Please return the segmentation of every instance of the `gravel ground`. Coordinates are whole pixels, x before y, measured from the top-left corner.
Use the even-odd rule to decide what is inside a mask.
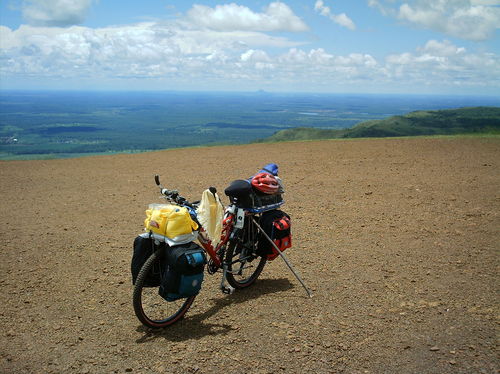
[[[329,141],[185,149],[130,155],[121,155],[62,160],[0,162],[1,224],[1,324],[0,373],[333,373],[498,373],[500,368],[498,352],[500,205],[500,138],[464,137]],[[311,300],[280,258],[267,265],[255,286],[228,296],[218,291],[219,275],[205,277],[203,289],[185,318],[175,326],[159,331],[146,330],[135,317],[131,304],[132,288],[129,268],[134,237],[141,232],[146,204],[159,201],[152,175],[159,173],[165,186],[178,189],[184,196],[197,200],[206,186],[217,186],[221,192],[230,181],[251,175],[267,162],[278,162],[286,189],[284,210],[292,216],[294,246],[286,253],[315,295]]]

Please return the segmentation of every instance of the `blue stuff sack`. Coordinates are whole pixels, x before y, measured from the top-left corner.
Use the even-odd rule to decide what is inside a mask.
[[[172,301],[197,295],[201,289],[202,284],[204,277],[204,267],[206,263],[206,256],[204,251],[200,246],[195,243],[188,243],[188,244],[167,248],[166,259],[167,265],[163,271],[159,293],[165,300]]]

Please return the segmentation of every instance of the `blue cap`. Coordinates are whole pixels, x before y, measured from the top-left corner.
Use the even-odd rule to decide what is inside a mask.
[[[278,175],[278,165],[274,163],[270,163],[266,165],[258,172],[266,172],[276,176]]]

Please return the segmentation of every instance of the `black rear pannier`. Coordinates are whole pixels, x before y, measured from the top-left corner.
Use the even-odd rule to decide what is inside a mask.
[[[166,301],[173,301],[181,298],[185,298],[196,295],[200,291],[204,276],[204,268],[206,261],[205,251],[195,243],[192,242],[188,244],[167,248],[165,255],[166,259],[163,271],[161,284],[159,289],[159,293]]]
[[[265,194],[255,190],[248,180],[234,180],[225,190],[225,194],[229,197],[231,202],[242,208],[256,208],[279,203],[283,201],[282,196],[280,193],[269,195],[271,194]]]
[[[142,267],[146,261],[152,254],[154,250],[154,245],[153,241],[149,236],[145,235],[140,235],[135,238],[133,248],[133,254],[131,264],[132,281],[134,285],[138,275]],[[160,286],[160,275],[161,271],[158,263],[157,265],[153,266],[153,272],[151,272],[145,280],[143,286],[146,287],[156,287]]]
[[[291,231],[291,221],[289,215],[280,210],[272,210],[263,213],[260,220],[260,225],[265,232],[272,240],[281,252],[288,248],[290,248],[292,244]],[[273,246],[262,233],[259,238],[258,247],[258,254],[261,256],[266,256],[268,260],[273,260],[280,255]]]

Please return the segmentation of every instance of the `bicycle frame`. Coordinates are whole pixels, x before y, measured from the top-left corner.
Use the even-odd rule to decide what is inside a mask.
[[[250,216],[255,214],[244,209],[237,208],[233,203],[226,208],[224,218],[222,222],[222,230],[219,243],[214,247],[211,241],[207,236],[203,228],[201,226],[198,235],[198,240],[201,245],[212,261],[209,261],[208,273],[213,274],[222,268],[222,277],[220,287],[223,293],[230,294],[234,292],[235,288],[227,284],[227,277],[228,273],[235,274],[243,269],[243,268],[238,269],[236,273],[234,273],[235,269],[231,270],[230,269],[234,263],[229,263],[225,257],[228,244],[236,228],[242,228],[245,220],[244,216]]]
[[[227,212],[227,215],[224,219],[222,223],[223,228],[222,231],[220,241],[214,249],[212,242],[208,238],[205,233],[204,229],[201,227],[198,235],[198,239],[201,245],[217,267],[220,268],[222,267],[222,261],[218,254],[219,250],[226,245],[232,232],[234,220],[234,213]]]

